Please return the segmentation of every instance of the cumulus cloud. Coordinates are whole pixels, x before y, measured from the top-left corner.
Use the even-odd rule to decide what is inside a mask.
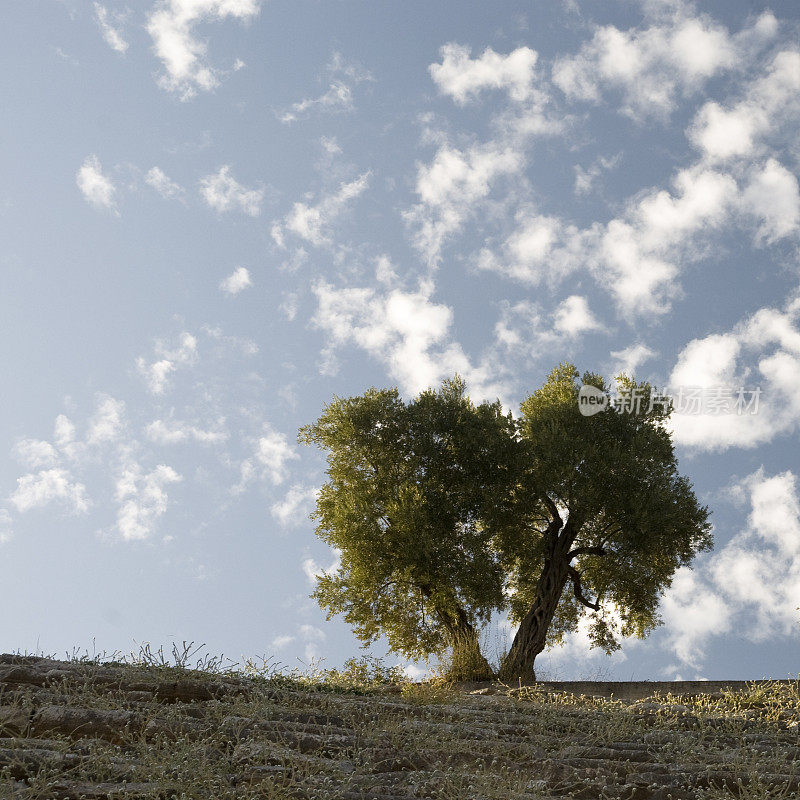
[[[753,216],[759,221],[756,238],[758,243],[772,244],[780,239],[797,232],[800,221],[800,190],[796,176],[771,157],[762,168],[753,171],[749,182],[742,194],[742,208]]]
[[[294,484],[290,488],[283,499],[271,505],[270,510],[273,517],[283,526],[297,525],[306,521],[319,491],[316,487],[307,487],[300,484]]]
[[[264,193],[264,189],[248,189],[237,181],[230,173],[230,165],[223,165],[216,174],[206,176],[200,180],[200,192],[205,201],[210,207],[219,212],[238,210],[253,217],[259,216]]]
[[[180,482],[182,478],[172,467],[162,464],[157,466],[146,474],[138,463],[131,462],[124,467],[116,482],[115,497],[119,504],[116,527],[118,533],[124,541],[141,540],[151,537],[158,520],[167,511],[168,499],[166,488],[169,484]]]
[[[593,232],[582,232],[575,226],[564,222],[556,217],[542,214],[530,206],[522,206],[514,216],[514,228],[503,240],[497,253],[489,247],[484,247],[477,256],[476,265],[479,269],[497,272],[511,279],[534,285],[544,282],[556,283],[585,264],[585,254],[591,243]]]
[[[285,434],[276,431],[267,424],[264,428],[264,432],[258,441],[255,456],[256,460],[265,468],[267,475],[273,484],[281,484],[288,475],[288,461],[299,459],[298,454],[290,444]]]
[[[800,429],[800,398],[796,389],[800,384],[800,296],[789,301],[784,309],[763,308],[736,325],[728,332],[712,334],[689,342],[679,355],[669,381],[672,391],[677,392],[680,387],[698,387],[709,391],[719,387],[735,395],[730,413],[709,414],[677,413],[672,416],[670,423],[674,438],[679,443],[699,450],[716,451],[736,447],[751,448]],[[739,388],[746,389],[742,409],[736,409]],[[753,396],[756,391],[760,392],[757,404]],[[747,406],[751,401],[754,405],[748,410]]]
[[[128,43],[124,39],[121,33],[112,23],[110,14],[107,8],[98,2],[94,2],[95,17],[105,41],[112,49],[121,54],[127,53]]]
[[[144,378],[151,393],[158,395],[163,394],[167,388],[170,375],[179,367],[195,364],[197,360],[197,339],[186,331],[180,335],[178,345],[172,349],[163,342],[157,342],[155,348],[156,360],[149,362],[143,357],[137,358],[136,363],[138,371]]]
[[[110,178],[103,173],[101,164],[97,156],[93,154],[88,156],[76,174],[76,182],[79,189],[88,203],[99,209],[106,209],[118,214],[116,203],[116,189]]]
[[[3,508],[0,508],[0,545],[10,540],[12,533],[12,521],[11,516],[7,509]]]
[[[417,171],[416,190],[419,202],[405,213],[405,219],[412,228],[414,244],[432,267],[439,264],[443,245],[476,211],[479,203],[488,197],[496,181],[501,177],[516,173],[524,166],[524,157],[518,149],[493,143],[477,145],[464,150],[445,145],[441,146],[430,164],[420,164]]]
[[[153,41],[154,51],[163,64],[165,72],[159,78],[159,85],[166,90],[176,92],[185,100],[195,96],[198,91],[209,91],[220,84],[220,71],[211,66],[206,59],[207,43],[196,35],[195,28],[202,23],[222,20],[229,17],[241,21],[246,21],[255,17],[259,13],[260,0],[159,0],[148,17],[147,30]]]
[[[177,420],[168,421],[157,419],[147,425],[145,429],[145,434],[150,441],[163,445],[169,445],[183,443],[191,441],[203,444],[218,444],[228,440],[228,434],[224,427],[224,420],[219,420],[215,430],[207,430],[191,424]]]
[[[470,58],[470,48],[454,43],[448,43],[440,49],[442,63],[430,65],[429,71],[440,92],[451,97],[458,103],[462,105],[475,98],[485,89],[504,90],[514,102],[522,102],[528,99],[533,92],[534,70],[537,60],[537,53],[527,47],[519,47],[504,57],[488,47],[479,58]]]
[[[314,112],[351,110],[354,106],[353,88],[362,82],[374,80],[371,74],[357,65],[345,62],[340,53],[334,53],[331,61],[327,66],[326,71],[329,82],[327,90],[317,97],[304,99],[293,104],[290,109],[279,114],[279,119],[284,123],[291,123]],[[323,144],[327,141],[323,137]]]
[[[335,193],[325,196],[315,205],[298,202],[294,203],[292,210],[282,221],[274,224],[271,233],[273,239],[279,247],[286,247],[285,236],[289,233],[317,247],[331,244],[330,226],[344,211],[349,203],[361,195],[368,188],[371,172],[366,172],[350,182],[343,182]]]
[[[497,364],[482,363],[474,365],[457,342],[453,342],[450,333],[454,313],[450,307],[433,301],[434,285],[427,281],[416,290],[407,291],[400,288],[343,287],[338,289],[321,280],[312,288],[317,299],[317,309],[311,323],[327,333],[328,344],[324,353],[326,363],[332,356],[335,348],[351,344],[357,345],[385,364],[390,375],[406,394],[412,395],[439,382],[457,372],[464,377],[474,398],[494,400],[507,394],[507,387],[497,380]]]
[[[633,118],[643,118],[653,114],[663,115],[674,108],[678,97],[698,91],[706,81],[724,72],[738,68],[753,51],[773,38],[777,31],[777,23],[771,12],[766,12],[740,34],[734,35],[706,15],[690,16],[683,10],[647,28],[619,29],[612,25],[597,27],[591,40],[582,47],[578,54],[557,59],[553,67],[553,81],[570,100],[599,102],[607,90],[618,91],[622,94],[622,111]]]
[[[332,560],[329,566],[325,567],[321,565],[313,558],[307,558],[303,559],[301,566],[306,578],[310,585],[315,586],[319,577],[326,575],[333,575],[338,571],[341,565],[341,561],[342,551],[336,548],[332,548]]]
[[[636,377],[638,368],[646,361],[654,357],[656,354],[651,348],[641,343],[637,343],[620,350],[615,351],[611,351],[610,355],[615,360],[610,372],[614,376],[624,374],[630,377]]]
[[[10,498],[11,502],[21,514],[32,509],[42,507],[54,502],[60,502],[75,513],[85,513],[91,507],[86,492],[86,487],[73,479],[69,471],[62,468],[52,468],[34,473],[30,473],[17,479],[17,486]]]
[[[235,295],[252,285],[251,277],[248,269],[244,267],[237,267],[234,272],[223,280],[220,284],[219,288],[224,292],[231,295]]]
[[[233,494],[241,494],[251,482],[257,479],[266,480],[275,485],[281,485],[289,475],[291,461],[299,459],[299,455],[289,441],[286,435],[276,430],[269,424],[265,422],[262,433],[255,442],[253,455],[240,463],[240,481],[232,490]],[[276,513],[280,514],[280,504]]]
[[[58,454],[54,446],[49,442],[41,440],[29,439],[23,439],[16,443],[12,451],[17,460],[27,469],[35,469],[54,466],[58,462],[59,458]]]
[[[796,474],[789,471],[769,476],[763,467],[732,486],[731,494],[749,502],[750,510],[746,526],[715,553],[707,557],[692,570],[681,567],[662,601],[662,611],[671,645],[682,662],[698,667],[703,658],[706,645],[711,638],[731,631],[735,622],[736,632],[756,643],[777,635],[789,636],[795,633],[797,623],[796,610],[800,603],[800,504]]]
[[[105,394],[99,394],[97,400],[97,408],[89,423],[87,438],[87,444],[94,445],[113,441],[118,438],[124,427],[125,403]]]
[[[529,359],[544,351],[557,349],[568,352],[585,333],[602,330],[602,326],[595,318],[585,297],[573,295],[564,299],[553,310],[546,312],[536,303],[526,300],[513,303],[506,302],[501,305],[501,313],[494,330],[495,341],[500,350],[525,354]]]
[[[527,206],[516,212],[514,227],[497,248],[483,248],[476,261],[478,268],[496,271],[513,279],[533,284],[546,281],[554,285],[576,270],[589,268],[595,277],[613,296],[623,314],[666,313],[679,290],[677,282],[681,263],[698,259],[705,251],[703,241],[730,220],[739,208],[739,190],[735,179],[728,174],[701,166],[694,166],[679,171],[673,179],[673,190],[653,189],[630,200],[623,214],[602,225],[598,223],[584,230],[551,216],[544,215]]]
[[[183,188],[178,184],[170,180],[166,174],[158,167],[154,166],[145,174],[145,182],[157,192],[165,199],[176,199],[182,196],[184,192]]]
[[[800,113],[800,53],[796,50],[783,50],[772,59],[766,72],[749,83],[741,99],[726,106],[709,100],[698,112],[689,130],[689,138],[707,162],[714,163],[750,158],[761,152],[765,139],[787,128],[792,136]]]

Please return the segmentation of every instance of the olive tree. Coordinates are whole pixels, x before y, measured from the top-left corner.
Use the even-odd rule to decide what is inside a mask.
[[[511,415],[505,416],[499,403],[475,405],[465,396],[465,383],[456,376],[437,391],[427,390],[407,404],[395,389],[371,389],[358,397],[334,398],[316,422],[300,430],[299,441],[320,446],[328,452],[327,481],[321,489],[313,517],[318,521],[317,534],[341,553],[341,565],[335,573],[321,576],[313,595],[331,616],[340,612],[365,644],[385,634],[392,649],[416,659],[451,648],[454,678],[486,678],[492,671],[479,649],[479,632],[493,611],[504,604],[504,569],[482,523],[489,507],[507,494],[517,448],[516,425]]]
[[[651,387],[620,375],[616,385],[630,407],[617,411],[610,408],[586,417],[579,412],[578,371],[570,364],[562,364],[551,373],[545,384],[522,403],[521,432],[527,465],[517,493],[525,503],[510,501],[505,505],[506,524],[494,540],[509,581],[510,618],[520,625],[500,671],[505,679],[535,679],[534,663],[538,654],[576,628],[583,613],[591,613],[589,632],[592,644],[610,652],[619,648],[618,635],[643,637],[661,623],[657,610],[661,592],[668,587],[677,568],[689,564],[697,553],[713,547],[707,508],[700,505],[688,480],[679,474],[672,440],[666,423],[672,410],[668,402],[656,403]],[[582,381],[605,393],[607,388],[601,376],[586,373]],[[621,621],[615,624],[612,609]]]

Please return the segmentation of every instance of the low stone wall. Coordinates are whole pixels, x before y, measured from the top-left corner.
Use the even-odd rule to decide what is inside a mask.
[[[712,681],[707,681],[594,681],[568,681],[560,682],[540,681],[535,685],[548,690],[582,695],[616,699],[626,702],[642,699],[658,693],[663,696],[669,693],[676,695],[709,694],[724,690],[743,691],[755,681],[738,680],[724,681]],[[774,682],[782,684],[798,683],[796,680],[783,679]]]

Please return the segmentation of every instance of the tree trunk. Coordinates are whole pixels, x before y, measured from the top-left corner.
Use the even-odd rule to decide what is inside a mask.
[[[521,681],[531,682],[536,680],[534,666],[535,658],[544,650],[547,633],[558,606],[565,585],[569,577],[569,562],[568,553],[575,537],[571,533],[569,521],[560,536],[556,533],[551,539],[550,552],[545,560],[542,573],[538,581],[535,599],[531,607],[522,620],[509,652],[504,660],[500,670],[500,678],[505,681]],[[557,527],[555,522],[551,529]]]
[[[488,662],[481,652],[479,638],[477,633],[469,623],[467,628],[460,629],[452,636],[450,662],[447,675],[451,680],[462,681],[480,681],[493,679],[494,674]]]
[[[494,674],[488,662],[481,652],[478,634],[464,610],[457,605],[444,608],[434,603],[433,607],[434,613],[446,631],[450,650],[450,656],[447,677],[456,681],[479,681],[492,679]],[[420,587],[424,596],[430,599],[434,596],[432,589],[424,585]]]

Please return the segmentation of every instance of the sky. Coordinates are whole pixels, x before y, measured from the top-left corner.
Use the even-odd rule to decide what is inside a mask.
[[[0,410],[0,651],[122,653],[190,640],[230,659],[265,658],[290,668],[313,662],[335,667],[361,649],[341,619],[330,620],[309,596],[318,574],[336,567],[337,555],[316,537],[309,515],[325,475],[325,455],[297,442],[297,429],[315,420],[334,396],[356,396],[371,387],[397,386],[406,399],[458,372],[474,401],[499,399],[514,412],[560,360],[610,377],[624,370],[680,399],[671,424],[681,468],[713,515],[715,549],[677,572],[659,607],[664,624],[645,640],[628,640],[611,656],[589,649],[586,626],[536,661],[539,677],[633,680],[744,679],[796,676],[800,662],[800,138],[800,10],[794,2],[652,0],[520,2],[337,0],[5,0],[0,45],[7,65],[0,76],[0,356],[5,372]],[[511,642],[509,626],[500,620],[484,635],[489,658]]]

